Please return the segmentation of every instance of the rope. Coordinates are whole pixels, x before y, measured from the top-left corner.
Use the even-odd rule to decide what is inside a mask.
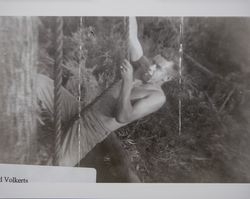
[[[184,23],[184,19],[185,18],[181,17],[180,30],[179,28],[180,39],[179,58],[179,92],[180,96],[181,96],[182,88],[182,73],[183,57],[183,33]],[[178,121],[179,126],[178,124],[179,137],[182,133],[182,101],[181,97],[180,98],[179,96],[178,103],[178,111],[179,109],[178,113],[179,117],[178,116],[179,123]]]
[[[124,37],[126,44],[124,50],[124,54],[127,60],[130,60],[129,49],[128,51],[129,47],[129,43],[128,45],[129,41],[129,17],[124,17],[124,25],[125,39]]]
[[[61,144],[61,136],[62,132],[61,127],[61,108],[62,98],[61,94],[62,76],[62,72],[63,52],[63,18],[61,17],[57,17],[55,27],[56,27],[55,34],[55,54],[54,75],[54,119],[55,139],[54,152],[53,165],[59,165],[59,160]]]
[[[78,83],[78,119],[82,118],[81,117],[81,108],[82,110],[81,103],[81,95],[82,97],[81,87],[82,69],[82,60],[84,56],[83,55],[83,36],[84,38],[83,31],[83,18],[81,15],[79,23],[80,27],[80,34],[79,51],[79,58],[78,75],[79,82]],[[81,153],[81,126],[79,122],[78,127],[78,162],[76,166],[79,167],[80,167]]]

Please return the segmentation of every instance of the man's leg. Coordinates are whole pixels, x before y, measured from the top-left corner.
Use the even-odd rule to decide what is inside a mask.
[[[126,182],[138,183],[141,182],[138,176],[131,166],[131,161],[128,154],[126,152],[122,145],[122,141],[119,139],[115,133],[111,133],[105,140],[103,144],[110,153],[111,160],[114,166],[114,169],[118,172],[119,172],[121,177],[123,177],[123,180]]]
[[[37,74],[36,89],[36,94],[38,99],[41,103],[44,109],[49,112],[50,115],[53,116],[54,108],[54,81],[48,77],[44,75],[40,74]],[[67,90],[63,87],[61,89],[61,100],[62,98],[61,105],[62,119],[64,122],[69,120],[78,113],[78,109],[79,103],[75,97]]]
[[[40,110],[46,112],[46,115],[48,115],[50,120],[53,122],[54,104],[54,81],[47,76],[40,74],[36,74],[36,95]],[[65,123],[78,114],[79,103],[73,95],[67,90],[63,87],[61,87],[61,112],[62,122]],[[68,151],[69,147],[65,147],[65,144],[62,144],[62,151],[68,154],[70,151],[72,155],[73,154],[70,158],[63,154],[59,160],[61,165],[62,160],[64,165],[65,161],[68,165],[72,166],[77,163],[78,157],[78,150],[71,151],[73,150]],[[78,139],[76,135],[78,128],[77,123],[67,130],[65,138],[63,139],[63,143],[69,143],[73,141],[76,143],[75,139]],[[48,143],[54,144],[52,140],[54,139],[52,134],[46,138],[45,142],[50,142]],[[52,165],[52,158],[51,156],[47,163],[48,165]],[[52,125],[49,123],[42,123],[45,121],[41,121],[42,125]],[[48,155],[51,155],[54,151],[50,151]]]
[[[129,17],[129,52],[131,60],[131,61],[135,62],[139,60],[143,55],[143,52],[142,47],[139,41],[138,36],[138,27],[136,17]]]
[[[138,176],[131,166],[131,162],[129,157],[122,146],[122,142],[113,131],[104,141],[96,145],[93,150],[88,153],[84,159],[82,159],[80,165],[84,167],[92,167],[96,168],[97,172],[97,182],[113,182],[111,183],[120,182],[131,182],[136,183],[141,182]]]

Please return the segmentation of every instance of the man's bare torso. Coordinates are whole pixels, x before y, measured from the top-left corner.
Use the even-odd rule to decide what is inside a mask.
[[[112,131],[116,130],[121,127],[126,125],[128,123],[120,123],[116,120],[115,116],[117,107],[117,103],[120,92],[122,82],[118,81],[103,95],[102,100],[98,101],[93,107],[93,110],[97,116],[110,131]],[[139,80],[135,80],[133,84],[133,88],[131,92],[131,96],[130,99],[132,104],[139,100],[141,100],[149,95],[149,93],[154,92],[159,92],[163,94],[164,95],[162,90],[161,88],[149,83],[144,84]]]

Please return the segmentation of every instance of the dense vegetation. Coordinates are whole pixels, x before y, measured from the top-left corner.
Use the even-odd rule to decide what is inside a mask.
[[[173,59],[178,65],[179,57],[179,45],[182,37],[184,50],[183,59],[181,85],[178,79],[165,84],[164,88],[167,98],[167,103],[157,112],[127,126],[115,132],[121,140],[124,148],[130,157],[131,165],[143,182],[250,182],[250,166],[249,145],[250,141],[249,126],[250,107],[249,102],[249,79],[250,65],[249,54],[250,48],[247,42],[250,34],[250,20],[241,18],[234,19],[228,18],[184,18],[184,35],[180,35],[179,27],[181,22],[181,18],[139,18],[139,36],[146,56],[150,58],[160,53],[169,59]],[[79,17],[64,18],[64,85],[73,95],[78,96],[76,85],[81,84],[81,97],[84,107],[88,104],[110,85],[115,79],[119,78],[118,67],[124,58],[127,45],[125,40],[126,34],[123,18],[107,18],[95,17],[83,18],[82,25]],[[53,42],[53,18],[42,17],[40,25],[39,47],[39,72],[52,77],[52,68],[54,60]],[[51,143],[46,142],[40,150],[37,163],[41,164],[47,159],[51,149]],[[44,135],[49,135],[50,125],[46,125],[40,141],[44,140]],[[82,72],[80,79],[78,73],[79,66]],[[79,45],[83,45],[80,52]],[[112,168],[112,159],[110,165]]]

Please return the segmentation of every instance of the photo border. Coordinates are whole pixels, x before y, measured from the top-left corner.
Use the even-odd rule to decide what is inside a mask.
[[[128,0],[124,1],[120,0],[0,0],[0,16],[130,16],[200,16],[232,16],[237,17],[241,16],[250,17],[250,1],[242,0],[188,0]],[[48,184],[31,183],[29,184],[0,184],[0,197],[5,198],[169,198],[173,199],[177,198],[194,199],[199,198],[207,199],[211,198],[226,199],[246,199],[250,198],[250,184],[233,184],[229,183],[225,184],[216,184],[212,183],[208,184],[176,183],[177,184],[168,183],[164,184],[160,183],[144,184],[112,184],[114,183],[104,184],[100,183],[94,184],[58,183]]]

